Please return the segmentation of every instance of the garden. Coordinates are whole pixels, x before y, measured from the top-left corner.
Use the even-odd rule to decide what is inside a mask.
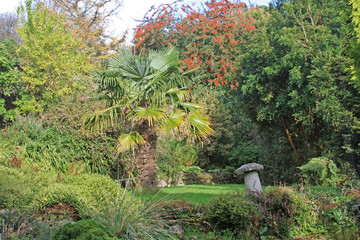
[[[256,6],[238,1],[210,0],[201,5],[177,1],[151,8],[137,26],[130,46],[126,44],[123,36],[113,36],[108,33],[109,17],[121,11],[122,1],[114,0],[110,6],[107,0],[27,0],[14,14],[0,15],[0,27],[6,26],[9,31],[0,31],[0,239],[135,239],[224,239],[264,240],[269,239],[360,239],[360,50],[360,4],[355,0],[295,0],[273,1],[267,6]],[[260,190],[249,191],[249,174],[239,172],[240,167],[252,163],[259,163]]]

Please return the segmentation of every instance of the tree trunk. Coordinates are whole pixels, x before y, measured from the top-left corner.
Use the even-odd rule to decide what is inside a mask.
[[[137,131],[143,136],[146,141],[147,142],[139,147],[136,154],[136,163],[139,175],[140,181],[140,185],[144,188],[148,188],[152,189],[157,187],[156,176],[156,170],[157,166],[156,159],[156,147],[157,137],[156,133],[154,129],[148,125],[147,121],[144,121],[141,125],[137,126]]]
[[[296,157],[297,157],[297,159],[301,161],[300,155],[298,153],[294,142],[286,125],[285,119],[283,115],[282,118],[282,120],[285,131],[287,135],[289,141]]]

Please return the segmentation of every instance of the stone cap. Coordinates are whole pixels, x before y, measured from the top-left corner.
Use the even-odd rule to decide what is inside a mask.
[[[251,163],[243,165],[234,172],[239,173],[244,173],[248,172],[261,170],[264,169],[263,165],[256,163]]]

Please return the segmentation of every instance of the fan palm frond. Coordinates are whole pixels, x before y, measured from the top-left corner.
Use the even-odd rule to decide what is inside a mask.
[[[149,59],[136,55],[132,54],[131,49],[127,48],[122,48],[114,54],[114,55],[109,61],[109,71],[116,71],[120,73],[124,78],[135,81],[141,81],[145,79],[151,79],[153,78],[151,70],[149,66]]]
[[[178,110],[174,110],[176,111],[172,111],[167,117],[162,120],[161,119],[160,125],[159,123],[160,128],[159,130],[164,133],[173,133],[173,135],[176,135],[178,133],[180,134],[181,131],[180,130],[182,125],[185,123],[186,119],[186,114],[184,111]]]
[[[103,110],[98,110],[91,114],[83,116],[83,122],[82,120],[83,130],[85,131],[92,132],[96,132],[94,133],[100,132],[109,127],[114,125],[118,120],[119,114],[119,110],[118,106],[112,106],[114,107],[107,108]]]
[[[145,139],[137,132],[135,130],[134,132],[126,133],[121,134],[118,139],[118,141],[116,145],[115,150],[118,153],[123,153],[132,150],[136,149],[138,146],[146,143]]]
[[[183,109],[191,111],[197,111],[195,110],[201,109],[201,106],[197,104],[189,102],[179,102],[179,104]]]
[[[188,90],[186,89],[172,88],[167,91],[166,92],[165,94],[169,95],[171,98],[182,102],[186,100],[190,97],[190,94]]]
[[[173,48],[167,48],[162,50],[150,52],[149,56],[151,60],[150,65],[153,68],[162,73],[168,72],[166,74],[170,74],[178,70],[180,65],[179,63],[179,59],[178,52]]]
[[[214,131],[210,126],[210,120],[208,116],[206,115],[193,112],[194,113],[189,114],[187,119],[190,126],[189,131],[192,139],[202,141],[203,139],[207,139]]]
[[[149,125],[149,126],[153,126],[155,122],[158,122],[165,118],[166,118],[165,110],[161,108],[153,107],[155,106],[151,106],[147,108],[142,107],[138,107],[134,110],[133,119],[137,122],[148,121]]]

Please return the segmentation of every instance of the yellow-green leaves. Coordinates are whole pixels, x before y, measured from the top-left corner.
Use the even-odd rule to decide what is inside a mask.
[[[155,122],[157,122],[166,117],[166,115],[164,109],[159,108],[151,106],[147,108],[141,107],[137,107],[134,112],[134,121],[137,122],[147,121],[149,125],[149,126],[153,126]]]
[[[32,6],[31,1],[26,1],[26,7],[21,6],[18,11],[20,22],[17,31],[23,42],[18,51],[20,58],[20,64],[24,72],[23,81],[28,84],[28,89],[37,101],[43,101],[48,102],[70,92],[76,85],[74,79],[78,75],[88,73],[92,68],[90,61],[90,56],[86,49],[82,48],[83,44],[73,35],[65,30],[64,18],[62,15],[58,15],[39,5],[34,8]]]
[[[137,132],[135,131],[136,132],[125,133],[121,134],[118,139],[118,142],[115,148],[118,153],[121,153],[136,149],[139,145],[143,144],[146,142],[142,136]]]

